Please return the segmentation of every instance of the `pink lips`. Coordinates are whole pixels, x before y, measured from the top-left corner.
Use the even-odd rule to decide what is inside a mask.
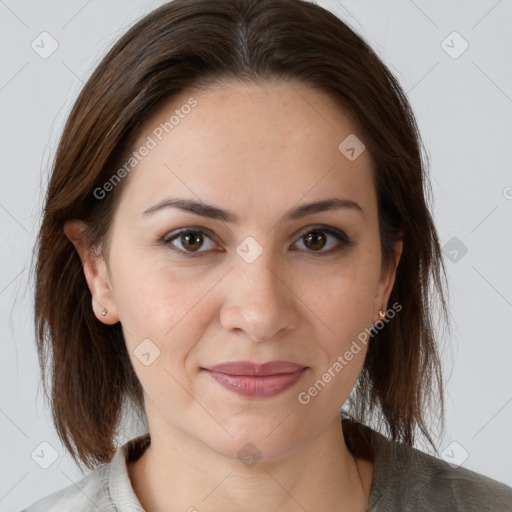
[[[255,398],[264,398],[274,396],[289,388],[299,380],[307,368],[298,364],[284,361],[274,361],[259,365],[255,363],[241,361],[217,365],[210,368],[204,369],[214,379],[225,388],[246,397]]]

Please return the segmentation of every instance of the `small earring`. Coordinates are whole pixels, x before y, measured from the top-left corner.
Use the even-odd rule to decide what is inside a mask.
[[[107,312],[107,309],[105,308],[103,308],[101,312],[102,316],[106,316]]]
[[[379,315],[381,319],[384,319],[386,315],[386,313],[384,311],[380,310],[379,311]]]

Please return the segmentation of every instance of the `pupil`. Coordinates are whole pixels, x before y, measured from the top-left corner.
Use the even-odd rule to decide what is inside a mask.
[[[324,247],[325,243],[325,236],[319,232],[315,231],[313,231],[306,236],[306,245],[308,245],[309,243],[310,248],[314,249],[315,250],[321,249]]]
[[[182,236],[182,242],[184,246],[185,247],[189,249],[194,250],[199,248],[202,242],[202,237],[197,233],[193,232],[189,232],[183,235]],[[184,244],[183,240],[185,240]]]

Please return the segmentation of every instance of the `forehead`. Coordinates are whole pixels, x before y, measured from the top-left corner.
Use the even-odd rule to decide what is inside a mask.
[[[363,147],[362,135],[357,126],[336,101],[326,94],[302,84],[286,81],[273,81],[254,84],[235,82],[217,82],[205,88],[183,91],[166,103],[143,124],[132,149],[136,151],[144,145],[152,147],[132,171],[125,192],[125,201],[140,210],[163,198],[167,192],[188,197],[196,197],[216,203],[225,203],[227,198],[242,209],[259,205],[298,202],[302,197],[311,199],[339,194],[370,204],[374,199],[371,156],[366,149],[355,159],[347,157],[346,148],[355,144],[358,154]]]

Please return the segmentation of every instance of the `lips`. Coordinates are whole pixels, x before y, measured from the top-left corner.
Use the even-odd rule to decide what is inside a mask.
[[[304,366],[295,363],[283,361],[274,361],[265,363],[260,365],[249,361],[241,361],[239,362],[231,362],[217,365],[207,369],[213,371],[233,375],[240,375],[263,376],[293,373],[303,369]]]
[[[262,364],[245,361],[239,362],[231,362],[217,365],[204,369],[212,378],[224,388],[243,396],[251,398],[266,398],[274,396],[284,391],[292,386],[300,379],[307,369],[307,367],[295,363],[284,361],[274,361]]]

